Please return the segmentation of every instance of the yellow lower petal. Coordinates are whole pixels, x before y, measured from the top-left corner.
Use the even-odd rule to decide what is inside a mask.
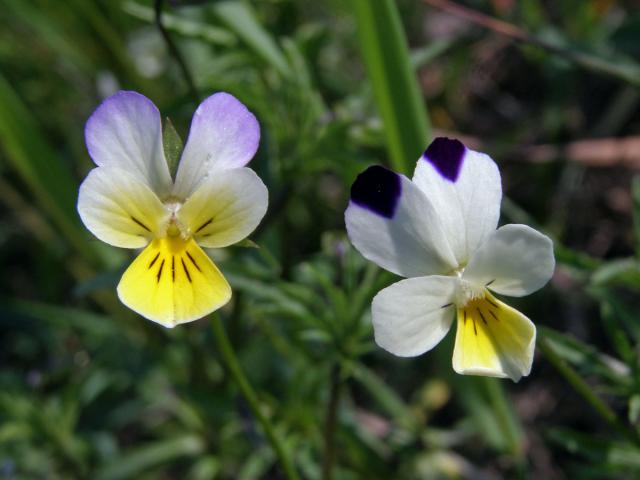
[[[480,375],[498,377],[508,377],[515,381],[530,373],[534,350],[536,333],[535,326],[526,316],[492,296],[489,292],[485,290],[485,296],[471,301],[457,311],[457,329],[453,360],[453,367],[456,372],[463,374]]]
[[[199,319],[226,304],[231,297],[231,288],[224,277],[212,261],[192,239],[185,240],[178,236],[153,240],[140,254],[124,273],[117,289],[120,300],[127,306],[148,319],[168,327]]]

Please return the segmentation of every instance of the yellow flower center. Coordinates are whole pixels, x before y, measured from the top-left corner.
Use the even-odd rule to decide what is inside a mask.
[[[171,215],[168,220],[165,232],[167,237],[172,238],[180,237],[184,241],[188,240],[191,237],[189,229],[181,223],[177,216],[178,212],[182,206],[182,202],[172,196],[163,203]]]
[[[484,299],[486,292],[486,287],[475,285],[459,277],[458,280],[455,293],[455,302],[459,309],[465,306],[471,301]]]

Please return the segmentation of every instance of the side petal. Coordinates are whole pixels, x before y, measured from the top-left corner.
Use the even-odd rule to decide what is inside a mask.
[[[345,223],[350,240],[363,256],[385,269],[402,276],[411,277],[448,273],[456,267],[455,260],[443,232],[439,218],[433,207],[423,192],[405,177],[380,166],[372,166],[358,176],[351,189],[351,198],[345,214]]]
[[[77,208],[80,216],[86,227],[99,239],[114,246],[126,248],[140,248],[148,244],[151,238],[158,236],[162,231],[170,215],[153,191],[145,184],[129,173],[118,168],[99,167],[92,170],[80,186]]]
[[[173,194],[179,198],[186,198],[197,189],[198,185],[209,177],[214,170],[231,169],[245,166],[254,156],[258,148],[260,137],[260,129],[257,119],[240,101],[228,93],[220,92],[209,97],[200,104],[193,117],[189,134],[178,169]]]
[[[543,287],[553,275],[555,264],[553,244],[550,238],[535,230],[525,225],[511,224],[500,228],[487,238],[483,244],[474,254],[464,272],[463,278],[471,283],[484,286],[500,294],[517,297],[527,295]]]
[[[227,246],[242,240],[248,236],[258,225],[266,213],[268,202],[268,191],[261,179],[249,167],[217,172],[215,176],[201,185],[178,211],[178,218],[200,245],[210,248],[218,248]]]
[[[516,382],[523,376],[529,376],[534,354],[536,331],[534,324],[523,314],[495,298],[487,292],[485,298],[471,301],[464,308],[457,308],[457,328],[453,359],[453,368],[457,373],[462,374],[509,378]]]
[[[180,237],[166,237],[153,240],[134,261],[125,272],[117,288],[119,298],[124,304],[144,317],[169,328],[201,318],[226,304],[231,299],[231,288],[224,277],[211,260],[192,239],[185,241]]]
[[[85,140],[89,153],[95,164],[99,166],[120,168],[135,176],[140,181],[145,183],[162,198],[170,193],[172,182],[163,150],[161,121],[158,109],[148,98],[138,93],[130,91],[120,91],[103,101],[87,121],[85,129]]]
[[[502,195],[501,179],[498,167],[488,155],[470,150],[457,140],[445,138],[436,138],[418,161],[412,181],[426,194],[440,217],[446,235],[459,266],[467,263],[471,255],[496,227],[498,222]]]
[[[455,288],[455,278],[443,276],[430,276],[405,279],[382,290],[374,297],[372,305],[372,319],[376,343],[384,349],[397,356],[408,357],[420,355],[430,350],[438,344],[449,330],[454,317],[455,307],[452,302]]]

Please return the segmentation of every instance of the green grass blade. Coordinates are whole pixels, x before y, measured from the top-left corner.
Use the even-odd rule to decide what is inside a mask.
[[[186,435],[175,438],[161,440],[133,450],[125,455],[119,457],[103,469],[97,472],[94,478],[101,480],[115,480],[133,478],[151,470],[156,467],[176,460],[185,457],[197,459],[204,452],[204,445],[199,437],[192,435]]]
[[[374,93],[375,99],[384,124],[387,146],[390,156],[390,164],[397,171],[408,173],[413,169],[413,165],[430,140],[430,128],[424,100],[420,92],[410,57],[407,43],[397,8],[394,0],[352,0],[362,52]]]
[[[251,6],[242,2],[232,1],[225,1],[214,4],[212,8],[217,17],[261,58],[267,63],[271,65],[279,74],[286,78],[291,76],[291,68],[282,50],[278,45],[273,37],[260,23],[255,12]]]
[[[236,37],[227,30],[217,27],[185,17],[166,12],[163,12],[162,17],[164,26],[170,31],[188,38],[201,39],[209,43],[228,47],[235,46],[237,42]],[[132,1],[128,1],[122,5],[122,9],[128,14],[138,19],[154,25],[155,19],[155,14],[153,8]]]
[[[97,260],[96,251],[88,241],[89,234],[81,228],[76,211],[76,198],[78,187],[70,172],[63,164],[44,138],[28,109],[11,85],[0,74],[0,131],[1,149],[12,168],[17,172],[36,197],[42,209],[84,258],[90,260]]]

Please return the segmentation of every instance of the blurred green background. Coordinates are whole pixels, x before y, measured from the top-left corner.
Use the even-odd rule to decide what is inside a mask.
[[[443,1],[342,0],[175,1],[164,4],[163,22],[186,63],[200,99],[220,89],[236,95],[258,116],[262,129],[261,148],[251,165],[270,188],[269,214],[252,238],[261,248],[232,248],[213,254],[234,289],[234,300],[220,312],[242,365],[299,476],[306,479],[363,479],[640,478],[640,385],[639,360],[640,322],[640,182],[632,180],[640,167],[640,17],[636,0],[480,0],[459,2],[476,15]],[[207,318],[169,331],[141,318],[119,304],[114,287],[134,253],[101,244],[81,225],[75,209],[78,185],[92,166],[83,141],[84,122],[102,99],[120,89],[136,90],[151,98],[185,138],[196,103],[178,63],[154,23],[154,3],[141,0],[0,0],[0,479],[285,479],[269,442],[222,363]],[[533,295],[511,302],[539,325],[539,348],[531,375],[518,383],[454,375],[451,368],[452,334],[432,352],[414,359],[395,358],[374,345],[369,310],[372,295],[397,279],[369,263],[351,248],[344,231],[343,214],[354,177],[370,164],[381,163],[410,174],[418,155],[438,133],[461,138],[471,147],[489,153],[501,167],[505,194],[502,223],[525,222],[555,239],[558,268],[550,285]],[[479,12],[505,23],[492,23]]]

